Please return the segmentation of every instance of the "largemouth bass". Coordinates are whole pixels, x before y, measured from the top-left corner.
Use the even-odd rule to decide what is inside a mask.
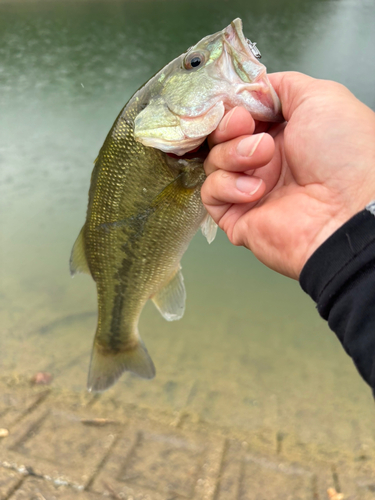
[[[210,243],[215,237],[216,225],[208,215],[201,201],[200,189],[205,179],[203,164],[208,148],[203,144],[208,134],[214,130],[227,110],[239,105],[248,109],[256,119],[264,121],[280,121],[281,116],[279,100],[268,80],[266,69],[258,60],[259,54],[255,45],[243,36],[241,19],[236,19],[227,28],[202,40],[167,65],[134,94],[119,114],[101,149],[92,174],[86,221],[73,247],[70,263],[71,274],[87,271],[96,282],[98,298],[98,321],[88,377],[88,390],[103,391],[112,385],[126,369],[145,378],[152,378],[155,374],[154,365],[138,333],[138,319],[147,300],[151,299],[166,320],[180,319],[184,312],[186,296],[180,261],[194,234],[200,227]]]

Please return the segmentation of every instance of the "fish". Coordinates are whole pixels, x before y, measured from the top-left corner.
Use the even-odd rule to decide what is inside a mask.
[[[113,385],[125,370],[149,380],[155,376],[154,364],[139,334],[138,321],[145,303],[151,299],[166,321],[179,320],[184,315],[186,294],[180,261],[192,238],[200,228],[210,244],[215,237],[217,227],[201,202],[200,190],[205,178],[203,164],[208,152],[206,137],[217,127],[225,112],[236,106],[244,106],[256,120],[282,122],[280,102],[268,79],[265,66],[260,64],[258,48],[243,35],[241,19],[237,18],[224,29],[203,39],[165,66],[133,95],[118,115],[101,148],[92,173],[86,220],[72,249],[70,260],[71,276],[83,272],[91,275],[96,284],[98,301],[98,317],[89,370],[87,386],[89,391],[101,392]]]

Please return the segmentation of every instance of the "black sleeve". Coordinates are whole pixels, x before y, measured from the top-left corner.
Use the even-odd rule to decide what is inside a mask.
[[[300,276],[300,284],[303,289],[317,304],[318,311],[323,318],[328,321],[330,327],[337,335],[347,353],[353,360],[359,372],[364,379],[372,388],[375,395],[375,217],[371,212],[375,207],[373,202],[364,210],[356,215],[339,229],[315,251],[305,265]]]

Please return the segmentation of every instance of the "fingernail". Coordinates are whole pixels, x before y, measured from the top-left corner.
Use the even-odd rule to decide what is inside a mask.
[[[241,176],[239,177],[238,177],[235,183],[237,189],[242,192],[251,195],[255,194],[256,192],[259,188],[262,182],[262,180],[258,178],[246,176]]]
[[[264,133],[260,134],[257,134],[246,138],[239,142],[236,149],[238,154],[241,156],[248,157],[252,156],[257,148],[259,144],[264,136]]]
[[[231,110],[231,111],[227,113],[221,121],[218,127],[218,130],[222,132],[224,132],[226,129],[236,107]]]

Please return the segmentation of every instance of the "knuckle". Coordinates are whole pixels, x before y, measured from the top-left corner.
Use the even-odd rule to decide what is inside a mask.
[[[225,146],[222,144],[218,144],[212,149],[210,153],[211,159],[211,163],[217,168],[221,167],[221,162],[223,157],[225,154]]]
[[[207,178],[204,182],[201,188],[201,197],[203,202],[205,202],[209,200],[209,195],[211,188],[210,183],[211,185],[211,178]]]
[[[220,171],[220,176],[222,179],[226,179],[230,177],[230,175],[227,171],[223,170]]]

